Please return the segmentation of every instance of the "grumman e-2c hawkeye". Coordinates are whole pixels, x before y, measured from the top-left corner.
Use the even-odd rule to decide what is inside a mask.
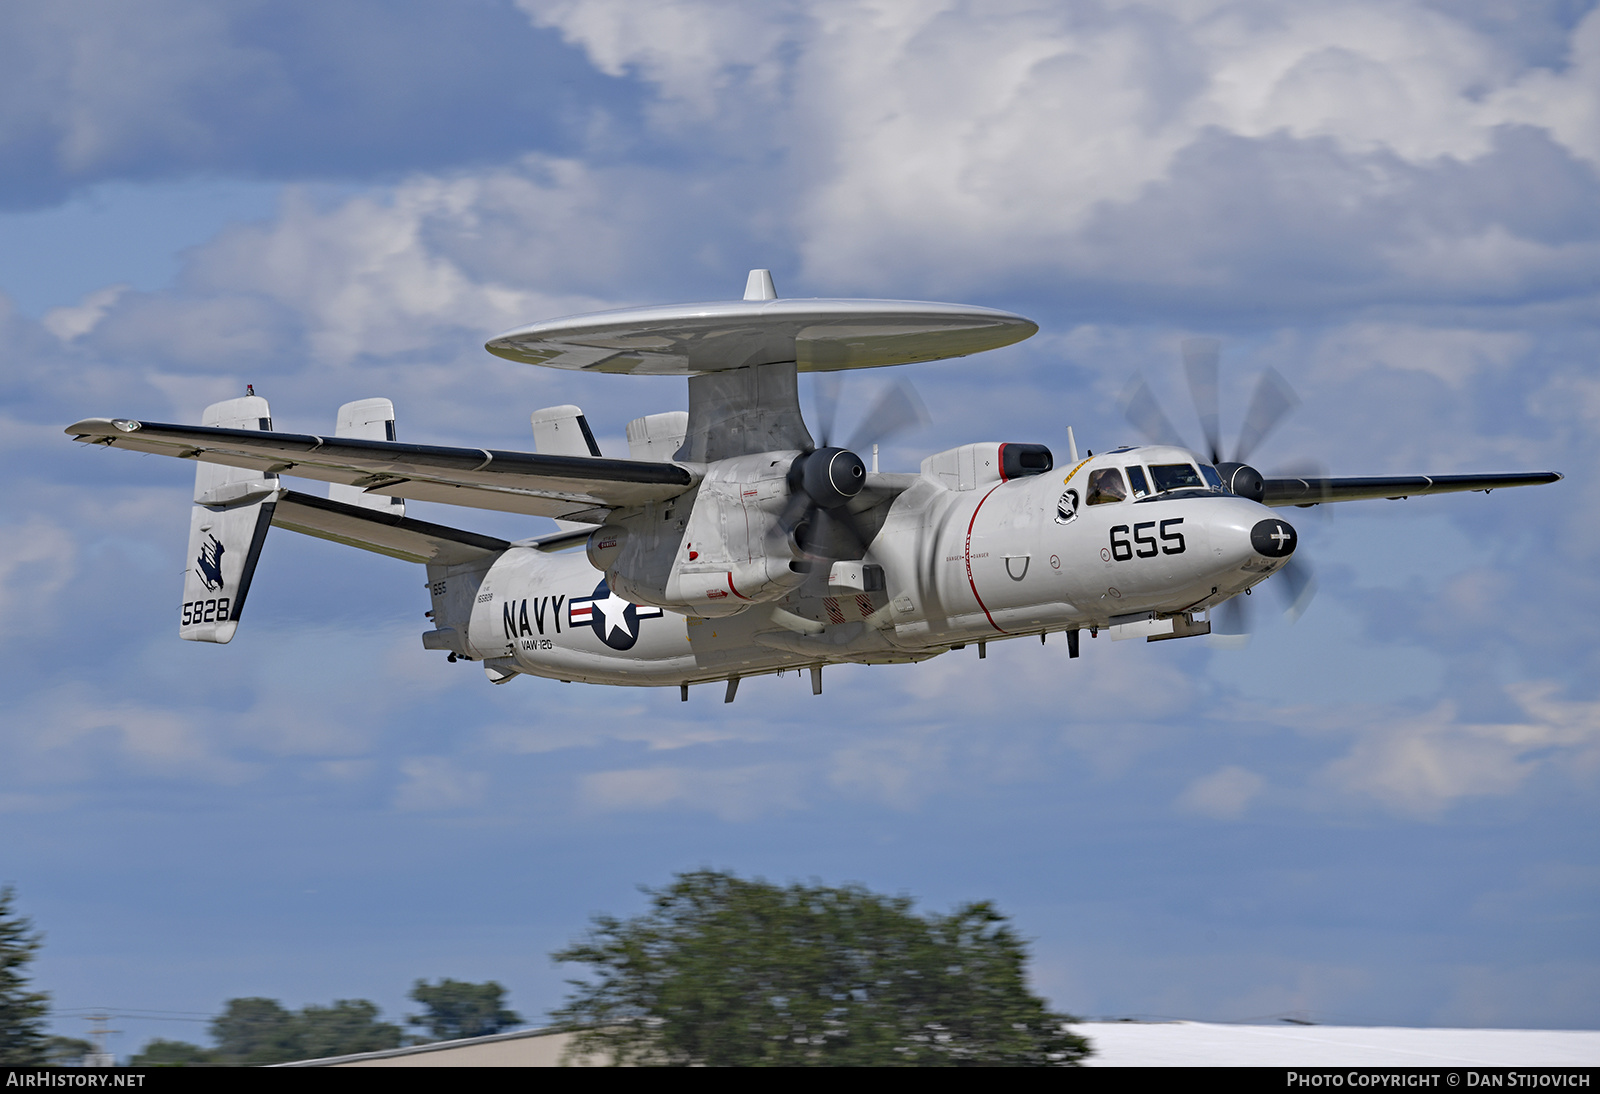
[[[210,406],[199,427],[120,419],[84,419],[66,430],[75,440],[198,461],[179,636],[224,644],[234,635],[269,526],[285,528],[426,565],[432,603],[424,647],[481,664],[496,684],[520,674],[614,685],[680,685],[725,680],[728,702],[744,676],[809,668],[815,693],[825,664],[915,662],[973,643],[1062,631],[1075,658],[1081,629],[1155,641],[1210,633],[1211,612],[1285,568],[1297,549],[1297,531],[1277,511],[1286,506],[1554,483],[1557,473],[1361,478],[1264,478],[1240,459],[1222,462],[1215,436],[1215,357],[1191,370],[1212,450],[1209,461],[1174,443],[1124,448],[1057,466],[1044,445],[979,441],[928,456],[917,474],[880,473],[851,448],[816,442],[800,416],[797,374],[886,366],[971,354],[1024,340],[1039,328],[1022,316],[985,308],[921,302],[777,299],[769,273],[753,270],[743,301],[633,309],[558,319],[510,331],[488,342],[488,351],[510,360],[581,371],[688,376],[688,410],[650,415],[627,424],[630,459],[602,458],[579,407],[557,406],[532,415],[536,453],[401,444],[387,398],[345,404],[332,437],[274,432],[267,401],[252,394]],[[404,516],[405,498],[556,518],[560,531],[514,543]],[[910,419],[907,397],[894,393],[867,421],[885,431]],[[285,474],[332,483],[327,498],[282,487]]]

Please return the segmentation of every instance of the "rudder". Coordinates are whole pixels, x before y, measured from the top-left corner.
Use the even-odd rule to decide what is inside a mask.
[[[179,634],[183,640],[226,643],[234,636],[271,519],[278,488],[278,476],[249,469],[201,462],[197,466]],[[252,395],[217,403],[205,409],[202,425],[222,428],[271,430],[270,411],[266,399]]]

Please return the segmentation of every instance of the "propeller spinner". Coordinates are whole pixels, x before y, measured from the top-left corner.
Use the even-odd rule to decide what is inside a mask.
[[[792,499],[779,524],[789,530],[806,559],[790,564],[798,570],[810,570],[812,561],[835,561],[861,558],[871,537],[849,506],[866,484],[867,467],[855,449],[879,442],[910,427],[928,422],[927,412],[911,385],[903,381],[890,385],[868,411],[844,448],[830,445],[838,403],[838,381],[829,374],[817,377],[816,400],[820,445],[795,457],[786,477]]]

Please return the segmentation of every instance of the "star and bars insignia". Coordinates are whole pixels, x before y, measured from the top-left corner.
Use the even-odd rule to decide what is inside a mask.
[[[606,580],[602,579],[590,597],[572,597],[568,607],[568,622],[571,627],[590,626],[603,643],[616,650],[627,650],[633,647],[639,637],[639,620],[660,617],[664,614],[660,607],[636,605],[613,593]]]

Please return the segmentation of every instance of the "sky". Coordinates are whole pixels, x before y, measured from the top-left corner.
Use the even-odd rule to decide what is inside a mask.
[[[563,0],[351,3],[19,0],[0,11],[0,644],[0,876],[47,939],[33,972],[69,1036],[93,1007],[118,1014],[110,1048],[126,1056],[156,1036],[198,1041],[227,998],[268,995],[292,1007],[365,997],[400,1019],[415,979],[498,980],[531,1023],[561,1003],[572,970],[549,960],[599,913],[638,914],[647,888],[699,867],[910,894],[928,912],[991,899],[1031,944],[1033,988],[1074,1015],[1479,1027],[1600,1028],[1600,175],[1600,11],[1588,0],[794,2]],[[1248,648],[1174,642],[1003,642],[910,666],[829,668],[822,698],[794,675],[747,680],[731,706],[717,689],[615,689],[520,678],[503,687],[420,646],[427,600],[421,568],[276,529],[268,539],[239,636],[221,647],[176,638],[192,476],[177,460],[74,446],[61,429],[88,415],[183,421],[254,383],[282,430],[326,433],[342,401],[390,396],[405,441],[530,449],[533,409],[579,403],[608,455],[626,455],[626,421],[687,404],[682,379],[575,375],[491,358],[482,342],[510,326],[600,308],[738,297],[753,267],[771,268],[780,295],[942,300],[1005,308],[1040,323],[1031,341],[977,357],[845,377],[840,429],[896,375],[916,383],[932,422],[884,448],[885,471],[980,438],[1104,448],[1136,440],[1119,400],[1139,374],[1198,444],[1178,359],[1182,338],[1211,335],[1223,344],[1223,432],[1237,432],[1254,376],[1275,367],[1303,402],[1254,457],[1262,469],[1384,474],[1560,470],[1557,486],[1292,511],[1319,593],[1292,626],[1263,587]],[[548,530],[548,521],[412,503],[410,514],[511,539]]]

